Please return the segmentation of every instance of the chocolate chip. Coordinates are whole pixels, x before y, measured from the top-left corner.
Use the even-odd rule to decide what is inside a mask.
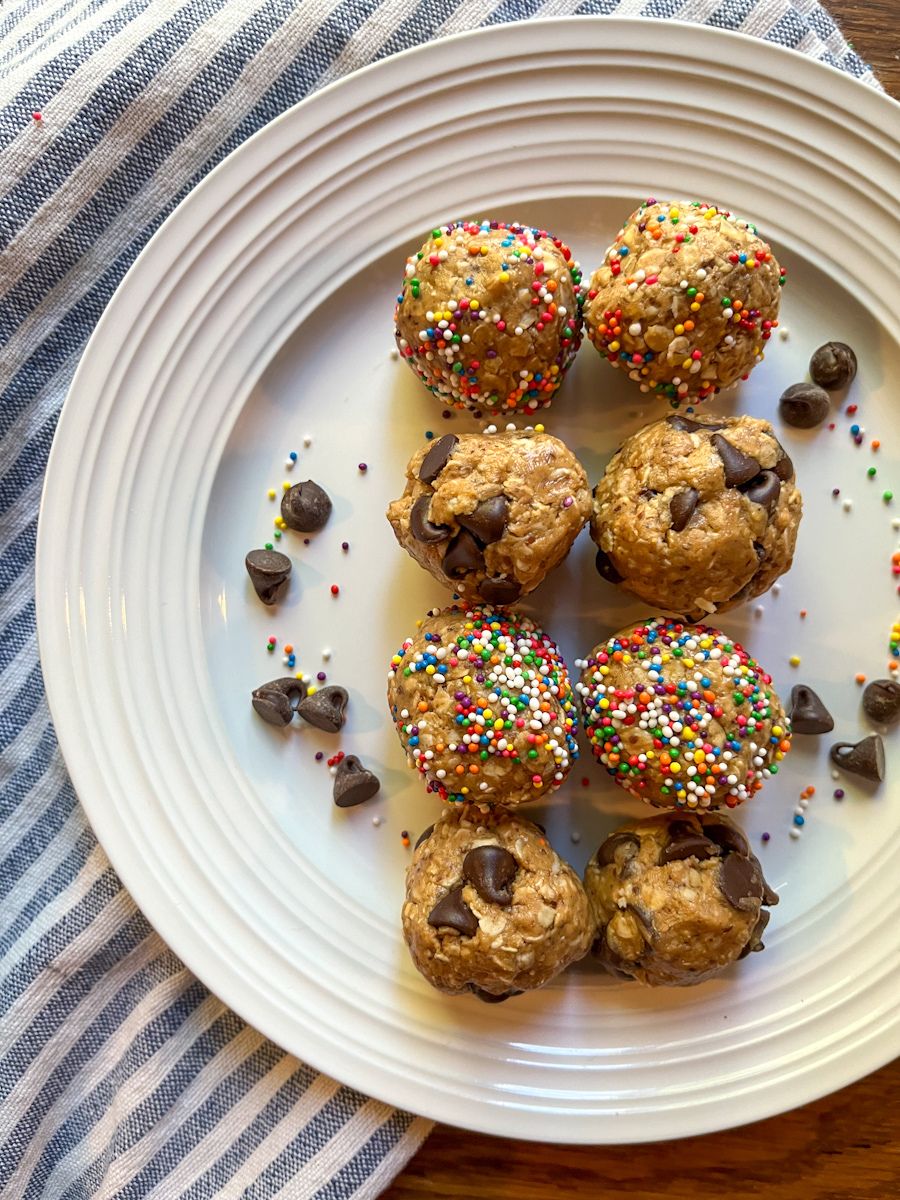
[[[339,807],[344,808],[356,806],[372,798],[380,789],[380,782],[376,776],[363,765],[355,755],[347,755],[337,764],[333,785],[333,802]]]
[[[727,901],[735,908],[741,911],[752,911],[756,906],[755,901],[762,901],[764,890],[762,874],[757,859],[736,854],[729,854],[724,859],[720,868],[719,877],[720,887]]]
[[[774,469],[775,473],[782,482],[787,482],[793,479],[795,474],[792,460],[782,448],[782,455],[776,463]]]
[[[464,528],[468,530],[484,545],[491,544],[501,539],[505,531],[509,504],[505,495],[498,495],[481,501],[471,514],[457,514],[457,521]]]
[[[452,536],[452,529],[448,526],[431,523],[428,515],[430,510],[431,496],[425,495],[416,500],[411,509],[409,519],[410,529],[416,540],[428,544],[445,542]]]
[[[415,844],[414,849],[418,849],[419,846],[430,837],[434,830],[435,826],[432,824],[422,831],[422,832],[417,839]]]
[[[463,874],[484,901],[504,906],[511,903],[512,895],[509,886],[515,877],[518,869],[518,865],[514,856],[502,847],[494,845],[485,845],[472,849],[467,853],[463,862]]]
[[[678,414],[673,414],[666,418],[667,423],[673,428],[677,430],[687,432],[706,431],[710,432],[726,428],[728,424],[721,422],[699,422]]]
[[[851,347],[845,343],[832,341],[822,345],[812,355],[809,366],[810,373],[815,383],[828,390],[834,390],[844,387],[853,380],[857,372],[857,358]]]
[[[806,429],[815,427],[823,422],[830,411],[830,399],[826,391],[814,383],[802,382],[790,386],[782,394],[779,401],[779,413],[783,421],[790,426]]]
[[[254,710],[267,722],[276,725],[285,726],[290,723],[296,710],[306,693],[306,686],[294,677],[287,677],[267,682],[252,692],[251,699]]]
[[[749,856],[749,844],[742,832],[735,827],[721,822],[703,824],[704,835],[728,853],[734,852],[741,855]]]
[[[884,724],[893,723],[900,715],[900,683],[890,679],[881,679],[873,681],[866,686],[862,698],[862,703],[865,713],[874,721]]]
[[[287,590],[292,567],[291,560],[285,555],[275,550],[255,549],[246,554],[245,565],[252,584],[258,596],[263,603],[270,606],[275,604],[282,599]]]
[[[427,919],[429,924],[436,928],[446,926],[467,937],[473,936],[479,929],[477,918],[462,896],[463,886],[460,884],[444,896],[432,909]]]
[[[719,856],[720,848],[715,842],[700,834],[691,833],[684,836],[674,838],[670,843],[661,850],[657,865],[662,866],[668,863],[693,857],[702,860]]]
[[[765,546],[761,543],[755,540],[752,544],[758,563],[760,563],[765,560],[767,553]]]
[[[831,747],[830,757],[837,766],[871,781],[883,781],[885,771],[885,758],[883,741],[879,735],[873,734],[856,743],[837,743]]]
[[[343,687],[330,685],[319,690],[302,700],[297,709],[298,714],[304,721],[325,732],[336,733],[343,727],[346,718],[345,713],[349,698],[347,692]]]
[[[692,486],[673,495],[670,501],[670,509],[671,527],[674,532],[681,532],[686,526],[695,512],[699,499],[699,493]]]
[[[613,584],[617,584],[622,582],[623,578],[614,565],[612,561],[603,549],[598,548],[595,563],[598,573],[607,581]]]
[[[521,585],[515,580],[489,578],[482,581],[478,589],[481,597],[488,603],[498,605],[504,605],[515,602],[521,594]]]
[[[771,915],[767,909],[762,908],[759,913],[756,924],[751,932],[747,943],[738,957],[741,959],[747,956],[751,953],[760,951],[765,948],[762,939],[762,935],[768,925]]]
[[[640,840],[637,835],[627,832],[615,832],[605,839],[596,852],[597,862],[602,866],[624,864],[636,856],[640,849]]]
[[[493,1004],[504,1002],[510,998],[523,994],[522,989],[511,989],[505,992],[497,994],[489,992],[481,988],[474,984],[469,984],[469,991],[480,1000],[486,1003]]]
[[[770,515],[777,504],[781,488],[781,482],[774,470],[763,470],[748,483],[738,488],[750,501],[764,507]]]
[[[326,523],[332,511],[332,503],[327,493],[315,482],[308,480],[294,485],[283,495],[281,503],[281,514],[287,526],[296,531],[313,532],[322,528]]]
[[[807,685],[798,684],[793,686],[791,691],[788,715],[790,717],[793,733],[800,734],[816,735],[830,732],[834,727],[834,720],[822,701],[813,689]]]
[[[716,433],[712,436],[711,441],[723,464],[725,485],[729,487],[735,487],[748,482],[760,473],[760,464],[756,459],[746,455],[721,435]]]
[[[448,434],[443,436],[431,445],[422,462],[419,471],[419,479],[425,483],[432,483],[445,467],[460,439],[454,434]]]
[[[442,568],[446,575],[454,580],[464,577],[468,572],[483,570],[484,566],[484,558],[483,551],[474,537],[468,530],[462,529],[455,536],[449,544],[442,561]]]

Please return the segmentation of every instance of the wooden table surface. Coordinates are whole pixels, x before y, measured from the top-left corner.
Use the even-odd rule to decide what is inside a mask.
[[[779,1117],[725,1133],[641,1147],[571,1147],[487,1137],[445,1126],[438,1127],[381,1200],[421,1200],[422,1196],[451,1200],[605,1200],[623,1193],[631,1200],[896,1200],[900,1195],[900,1065],[900,1060],[831,1097]],[[873,66],[887,91],[900,100],[900,0],[836,0],[828,6],[859,54]]]

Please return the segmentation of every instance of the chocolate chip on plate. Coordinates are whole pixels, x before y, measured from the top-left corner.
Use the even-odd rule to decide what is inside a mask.
[[[467,937],[473,936],[479,928],[477,918],[462,896],[463,885],[459,884],[434,905],[427,919],[429,924],[435,928],[448,927]]]
[[[297,707],[298,714],[304,721],[325,732],[336,733],[343,727],[346,717],[346,709],[349,697],[347,692],[342,686],[330,685],[316,691],[311,695],[306,696]]]
[[[605,580],[613,584],[621,583],[623,578],[614,565],[610,557],[602,548],[598,548],[596,555],[595,563],[597,571]]]
[[[834,728],[834,720],[821,699],[812,688],[804,684],[796,684],[791,691],[788,715],[791,721],[792,731],[797,734],[817,735],[829,732]]]
[[[830,399],[827,392],[815,383],[802,382],[789,386],[779,398],[779,415],[786,424],[798,428],[813,428],[823,422],[830,411]]]
[[[333,798],[336,805],[343,808],[355,806],[372,798],[380,789],[380,782],[374,774],[363,766],[356,755],[347,755],[337,764],[333,785]]]
[[[503,847],[495,845],[483,845],[470,850],[466,855],[463,862],[463,874],[484,901],[505,906],[510,904],[512,900],[510,886],[517,873],[518,865],[513,855]]]
[[[332,502],[327,493],[315,481],[307,480],[294,485],[283,495],[281,503],[281,514],[287,526],[295,531],[312,532],[319,530],[325,525],[332,511]]]
[[[696,509],[699,499],[699,492],[691,486],[674,494],[670,501],[670,509],[671,527],[674,532],[681,532],[687,526]]]
[[[471,514],[457,514],[456,518],[459,524],[470,532],[484,545],[491,544],[499,540],[505,532],[508,509],[508,499],[502,494],[481,501]]]
[[[862,704],[865,712],[870,719],[881,724],[888,724],[894,722],[900,715],[900,683],[892,679],[881,679],[870,682],[866,687],[862,696]]]
[[[306,694],[306,686],[294,677],[287,677],[267,682],[253,691],[251,695],[252,705],[257,714],[270,724],[284,726],[290,724],[296,710]]]
[[[427,544],[440,543],[448,540],[452,535],[452,529],[448,526],[433,523],[429,517],[431,498],[430,494],[421,497],[413,503],[409,519],[410,529],[414,537],[419,541]]]
[[[828,390],[837,390],[851,383],[857,372],[857,358],[851,347],[843,342],[832,341],[819,346],[811,357],[809,368],[811,376],[815,383]]]
[[[712,435],[711,441],[723,464],[725,484],[729,487],[735,487],[749,482],[760,473],[761,465],[755,458],[745,454],[720,434],[716,433]]]
[[[455,536],[449,544],[442,560],[442,568],[446,575],[453,579],[461,578],[471,571],[478,571],[484,568],[484,556],[482,548],[471,533],[465,529],[461,529]]]
[[[883,781],[885,772],[885,756],[882,738],[877,734],[873,734],[856,743],[837,743],[831,747],[830,756],[835,765],[870,781]]]
[[[497,994],[489,992],[474,984],[469,983],[468,987],[470,992],[480,1000],[486,1003],[494,1004],[503,1002],[513,997],[523,994],[522,989],[511,989],[505,992]]]
[[[246,555],[245,564],[249,577],[257,595],[264,604],[272,606],[282,599],[287,590],[292,567],[290,558],[277,550],[253,549]]]
[[[521,594],[521,586],[516,580],[493,578],[486,578],[479,586],[479,594],[487,603],[495,605],[505,605],[515,602]]]
[[[433,443],[424,457],[419,470],[419,478],[422,482],[431,484],[444,469],[460,439],[454,434],[446,434]]]
[[[742,911],[748,911],[754,908],[754,900],[762,901],[766,890],[760,867],[755,858],[730,853],[724,859],[720,868],[719,879],[721,889],[727,901],[735,908]]]
[[[597,862],[602,866],[615,864],[621,865],[635,857],[640,850],[640,840],[637,835],[626,832],[615,832],[606,838],[597,850],[596,855]]]

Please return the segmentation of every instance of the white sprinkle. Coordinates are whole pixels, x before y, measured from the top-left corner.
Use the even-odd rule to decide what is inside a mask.
[[[383,818],[377,815],[372,817],[372,823],[376,828],[380,826],[383,822]]]
[[[639,336],[641,332],[642,328],[640,322],[635,322],[630,325],[628,331],[630,335],[635,336]]]
[[[831,776],[833,780],[838,780],[840,777],[839,771],[832,769]]]
[[[900,529],[900,518],[896,517],[892,519],[891,525],[894,530]]]
[[[329,661],[332,655],[332,651],[330,647],[325,647],[322,651],[322,657],[324,661]]]
[[[772,585],[772,593],[777,596],[781,590],[781,585],[777,582]]]
[[[852,509],[853,503],[851,498],[845,498],[842,503],[843,510],[846,512],[850,512]]]
[[[306,433],[303,437],[303,445],[308,448],[312,443],[312,434]]]
[[[570,838],[573,844],[579,844],[581,840],[581,833],[575,829],[570,832]]]
[[[789,337],[789,331],[787,327],[782,327],[779,331],[779,336],[781,341],[787,341]]]
[[[512,432],[516,431],[517,427],[514,423],[508,423],[506,427],[506,432]]]
[[[799,839],[801,835],[801,832],[799,828],[793,825],[790,829],[790,837],[795,840]]]

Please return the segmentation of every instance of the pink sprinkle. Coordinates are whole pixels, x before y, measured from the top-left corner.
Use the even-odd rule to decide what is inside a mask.
[[[569,508],[573,505],[574,501],[573,497],[569,496],[564,499],[563,504],[563,508]]]
[[[364,462],[360,462],[358,465],[358,469],[361,473],[365,473],[367,470],[367,464]]]

